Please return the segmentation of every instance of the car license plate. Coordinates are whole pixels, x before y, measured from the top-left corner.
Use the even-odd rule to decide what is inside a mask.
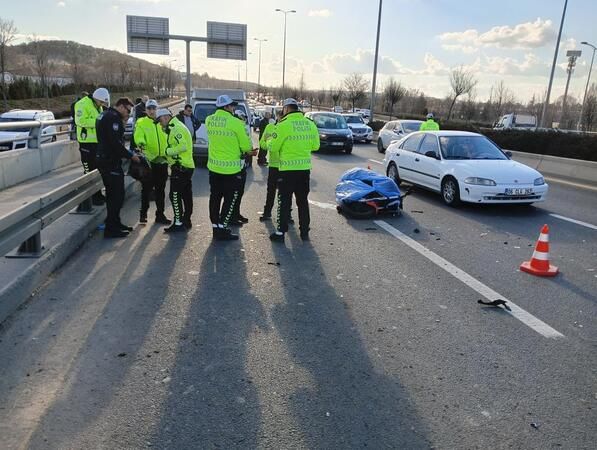
[[[505,194],[509,196],[517,196],[532,195],[533,193],[533,189],[529,188],[508,188],[505,190]]]
[[[341,142],[332,142],[331,145],[336,146],[340,146],[345,145]]]

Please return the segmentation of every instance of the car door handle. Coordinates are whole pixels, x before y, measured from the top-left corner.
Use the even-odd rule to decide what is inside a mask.
[[[415,158],[415,162],[419,162],[420,161],[419,158]]]

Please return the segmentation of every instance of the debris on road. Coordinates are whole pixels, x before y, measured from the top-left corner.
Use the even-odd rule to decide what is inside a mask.
[[[425,212],[421,210],[411,210],[411,213],[422,214]]]
[[[531,422],[530,425],[532,427],[535,429],[539,429],[540,425],[539,423],[535,422]]]
[[[507,301],[500,299],[495,300],[487,302],[480,299],[478,301],[479,304],[495,307],[503,306],[506,310],[511,311],[511,308],[507,305]]]
[[[417,228],[416,228],[412,231],[416,234],[420,233],[420,230]]]
[[[268,262],[267,264],[270,265],[279,266],[282,265],[278,262]]]
[[[124,357],[128,354],[124,352],[120,353],[116,356],[119,357]]]

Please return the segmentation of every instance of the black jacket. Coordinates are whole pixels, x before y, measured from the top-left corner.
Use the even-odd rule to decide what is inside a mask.
[[[259,139],[260,141],[262,137],[266,127],[270,123],[268,119],[264,117],[264,118],[261,119],[258,126],[259,126]]]
[[[193,124],[194,132],[190,134],[192,134],[193,140],[195,137],[195,132],[200,128],[201,124],[197,118],[196,118],[192,113],[190,117],[191,119]],[[176,115],[177,119],[181,121],[186,127],[185,116],[182,110]]]
[[[97,151],[97,162],[100,167],[120,167],[122,158],[130,159],[134,153],[126,148],[124,138],[125,129],[122,117],[118,111],[111,107],[99,115],[96,121],[96,131],[98,140]]]

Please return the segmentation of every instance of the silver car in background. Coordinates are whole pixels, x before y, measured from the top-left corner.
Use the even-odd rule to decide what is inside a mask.
[[[385,153],[385,151],[393,141],[399,140],[411,133],[419,130],[422,121],[418,120],[395,120],[386,123],[386,125],[380,130],[377,145],[379,153]]]

